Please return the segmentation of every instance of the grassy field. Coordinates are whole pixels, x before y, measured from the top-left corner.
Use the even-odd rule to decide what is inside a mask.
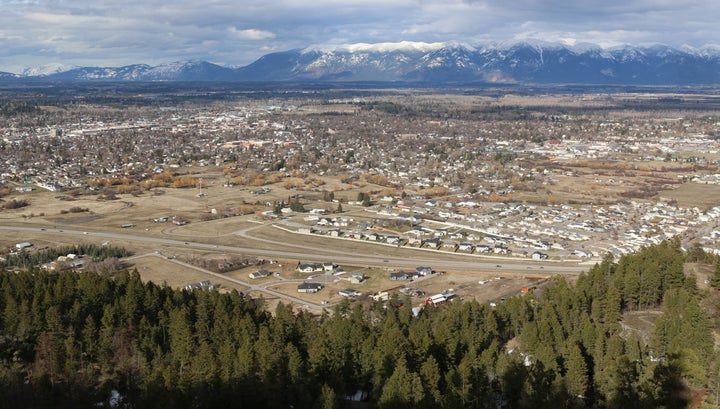
[[[685,207],[696,207],[705,209],[720,205],[720,185],[705,184],[689,182],[678,186],[678,188],[660,192],[658,196],[669,200],[676,200],[679,205]]]
[[[161,258],[152,256],[147,256],[134,259],[128,263],[129,267],[137,270],[143,280],[151,281],[159,285],[166,284],[171,287],[176,288],[181,288],[188,284],[195,283],[206,280],[210,280],[213,284],[226,289],[236,289],[239,291],[245,291],[246,287],[232,282],[208,275],[196,269],[174,263],[170,260],[165,260]]]

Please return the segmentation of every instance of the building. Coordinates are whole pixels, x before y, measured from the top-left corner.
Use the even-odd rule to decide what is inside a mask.
[[[341,290],[337,293],[341,296],[346,297],[358,297],[362,295],[363,294],[359,291],[354,289],[343,289],[345,290]]]
[[[272,273],[266,270],[263,269],[250,273],[249,276],[251,279],[255,279],[268,277],[272,275]]]
[[[320,291],[323,287],[324,286],[320,283],[310,282],[306,282],[299,284],[297,288],[297,291],[301,293],[316,293]]]
[[[28,242],[23,242],[15,244],[16,249],[19,250],[23,250],[29,247],[32,247],[33,245],[32,243]]]
[[[396,272],[390,273],[390,280],[395,281],[399,281],[413,279],[418,276],[418,272],[398,271],[400,272]]]

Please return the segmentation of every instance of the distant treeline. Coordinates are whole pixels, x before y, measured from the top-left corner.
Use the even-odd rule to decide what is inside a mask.
[[[115,390],[120,400],[116,407],[137,408],[538,408],[684,408],[694,397],[713,404],[718,385],[718,364],[713,345],[713,322],[693,279],[684,277],[682,267],[686,255],[675,240],[614,260],[609,257],[579,277],[575,286],[556,276],[540,294],[512,297],[494,308],[474,301],[460,301],[423,309],[416,318],[410,308],[392,299],[386,305],[343,302],[330,314],[294,313],[290,306],[280,303],[271,315],[262,300],[252,300],[235,291],[227,293],[177,290],[142,281],[136,272],[119,272],[112,278],[89,273],[4,272],[0,276],[0,406],[11,408],[46,407],[108,407]],[[623,328],[621,318],[627,310],[662,309],[654,329],[645,337]],[[352,396],[364,399],[361,403],[349,401]]]

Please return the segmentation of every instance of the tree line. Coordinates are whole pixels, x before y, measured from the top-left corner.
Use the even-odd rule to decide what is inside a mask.
[[[415,316],[406,302],[364,304],[345,301],[320,317],[281,303],[270,313],[263,299],[251,299],[238,292],[186,291],[142,281],[137,271],[121,271],[111,276],[88,273],[49,273],[32,270],[0,273],[0,401],[7,407],[110,407],[112,391],[117,391],[121,407],[162,408],[262,407],[267,408],[500,408],[683,408],[697,395],[708,404],[717,404],[712,397],[718,388],[718,370],[711,317],[693,279],[684,275],[681,267],[686,256],[676,240],[644,249],[635,254],[605,259],[571,283],[558,275],[539,294],[511,297],[495,307],[473,301],[459,301],[425,309]],[[646,310],[659,311],[653,332],[643,338],[621,325],[624,312]]]
[[[58,257],[72,254],[89,257],[94,262],[101,261],[110,258],[119,258],[131,255],[127,250],[121,247],[109,245],[83,244],[76,244],[74,245],[41,249],[33,252],[25,251],[20,251],[6,256],[4,261],[0,261],[0,268],[13,267],[20,267],[27,268],[33,266],[37,266],[57,259]]]

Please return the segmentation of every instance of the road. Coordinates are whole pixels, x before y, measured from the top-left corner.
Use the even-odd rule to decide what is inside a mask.
[[[438,253],[431,258],[416,254],[406,256],[396,255],[387,256],[376,254],[347,254],[347,252],[330,248],[277,242],[260,238],[247,234],[248,228],[238,234],[245,239],[257,241],[260,245],[256,247],[244,247],[204,243],[196,237],[183,240],[156,237],[137,234],[34,227],[14,226],[0,226],[0,230],[45,234],[92,237],[102,240],[122,240],[150,244],[183,247],[190,249],[218,251],[228,253],[250,254],[265,258],[306,260],[311,259],[325,259],[336,263],[372,267],[414,268],[420,265],[438,266]],[[471,271],[491,273],[501,272],[505,273],[536,274],[577,274],[588,269],[586,266],[572,265],[559,265],[548,262],[517,262],[507,258],[501,261],[488,261],[480,259],[464,260],[449,259],[442,261],[441,269],[449,271]],[[282,244],[287,249],[281,250],[264,249],[262,243]]]
[[[283,280],[279,282],[268,282],[260,284],[254,284],[241,280],[237,279],[196,266],[176,259],[172,259],[159,253],[149,253],[128,257],[124,260],[129,261],[135,259],[147,257],[156,257],[175,264],[198,271],[212,277],[237,284],[247,287],[246,292],[256,291],[265,293],[279,298],[288,301],[294,302],[307,308],[318,311],[322,311],[325,307],[320,305],[311,303],[301,299],[285,294],[277,292],[269,288],[276,285],[287,283],[300,283],[305,280]]]
[[[415,253],[406,255],[352,254],[339,250],[307,244],[280,243],[251,235],[251,231],[265,226],[258,225],[235,232],[238,237],[258,243],[258,247],[246,247],[204,243],[200,241],[203,237],[187,236],[192,238],[180,240],[133,233],[120,233],[104,231],[87,231],[67,229],[1,225],[0,231],[16,232],[19,239],[26,233],[60,236],[78,236],[86,238],[95,238],[99,241],[111,241],[120,240],[147,244],[148,250],[154,245],[172,246],[197,250],[207,250],[227,253],[250,254],[271,259],[326,260],[341,264],[371,267],[381,267],[403,269],[413,269],[420,265],[438,266],[441,262],[440,269],[448,271],[477,272],[481,273],[511,275],[551,275],[555,274],[576,275],[588,267],[573,265],[559,265],[547,262],[522,263],[505,259],[501,262],[495,261],[446,259],[440,262],[438,257],[442,253],[432,254],[436,257],[424,257]],[[259,291],[321,312],[326,306],[317,305],[289,295],[274,291],[270,287],[279,283],[273,282],[258,285],[236,279],[174,259],[169,259],[161,254],[151,252],[137,257],[155,256],[191,268],[213,277],[245,286],[250,291]],[[282,245],[287,249],[277,250],[263,248],[263,244]]]

